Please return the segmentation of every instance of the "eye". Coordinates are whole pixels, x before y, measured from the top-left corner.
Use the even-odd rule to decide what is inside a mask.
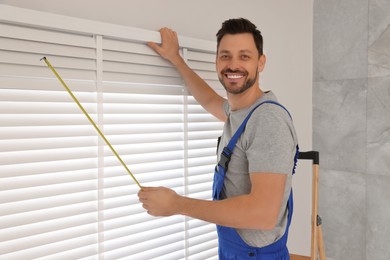
[[[220,55],[220,59],[222,60],[226,60],[229,59],[229,56],[225,54],[221,54],[223,55]]]
[[[241,56],[242,60],[246,60],[250,59],[250,56],[246,55],[243,55]]]

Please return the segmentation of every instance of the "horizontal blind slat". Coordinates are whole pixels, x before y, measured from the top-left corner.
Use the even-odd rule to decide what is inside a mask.
[[[111,256],[110,252],[110,248],[118,249],[113,252],[112,257],[127,256],[136,257],[137,253],[141,253],[147,258],[151,258],[159,256],[167,247],[173,246],[175,247],[174,251],[176,251],[180,248],[184,248],[182,241],[184,236],[177,236],[177,234],[173,233],[172,235],[168,228],[162,237],[158,236],[157,238],[154,233],[149,231],[148,232],[140,233],[135,237],[131,235],[127,237],[124,237],[117,241],[112,241],[109,246],[107,256]],[[179,230],[183,230],[182,226]],[[173,232],[177,232],[177,230],[173,230]],[[111,243],[113,246],[111,247]]]
[[[110,51],[115,51],[129,53],[133,53],[142,54],[150,56],[156,56],[157,58],[157,54],[149,47],[146,44],[129,41],[117,40],[110,38],[104,37],[103,42],[103,50]]]
[[[0,147],[2,147],[1,151],[4,152],[20,151],[43,150],[50,151],[53,149],[70,148],[74,149],[80,147],[91,147],[96,146],[97,143],[96,138],[87,138],[85,136],[81,137],[71,137],[67,138],[63,137],[59,138],[41,138],[27,139],[25,138],[17,140],[0,140]]]
[[[66,33],[53,30],[43,30],[38,28],[26,27],[15,25],[0,23],[0,36],[11,38],[27,40],[38,42],[46,42],[53,43],[61,45],[68,45],[73,46],[75,45],[89,48],[93,48],[95,45],[92,35],[88,36],[88,35],[84,36],[79,34]]]
[[[67,248],[78,248],[81,242],[73,244],[69,243],[69,240],[74,240],[75,238],[79,238],[84,241],[84,244],[96,244],[96,237],[94,234],[97,230],[96,224],[94,223],[92,224],[84,225],[79,227],[69,228],[61,230],[49,232],[50,233],[40,233],[39,235],[18,239],[16,244],[14,240],[10,240],[4,243],[0,243],[0,255],[5,256],[9,255],[9,256],[21,258],[23,259],[44,256],[46,251],[53,250],[52,245],[57,242],[62,245],[56,251],[61,251]]]
[[[54,184],[45,186],[44,188],[40,186],[35,187],[29,187],[27,191],[23,189],[13,189],[5,190],[1,191],[2,198],[0,200],[1,203],[9,203],[13,202],[18,201],[43,198],[62,195],[67,195],[67,194],[71,195],[74,193],[90,191],[96,190],[97,186],[96,181],[92,180],[93,181],[88,181],[72,182],[68,184],[70,185],[64,184]],[[26,221],[30,221],[27,218]]]
[[[37,76],[54,79],[53,73],[46,68],[37,63],[33,65],[5,64],[0,62],[0,68],[1,76],[14,77],[37,77]],[[65,68],[56,68],[57,71],[66,83],[70,79],[89,80],[94,79],[96,73],[92,70],[81,70]],[[58,81],[56,87],[59,90],[63,90],[63,88]]]
[[[76,248],[72,247],[69,249],[64,248],[64,246],[60,243],[56,246],[57,250],[52,250],[51,252],[47,252],[47,250],[45,255],[40,257],[41,260],[62,259],[98,259],[99,255],[99,246],[97,241],[85,242],[83,243],[78,240],[80,239],[72,239],[71,242],[72,243],[79,246]],[[91,235],[92,238],[95,235]]]
[[[75,193],[62,195],[58,195],[54,196],[35,199],[31,198],[32,199],[26,199],[18,201],[13,201],[9,203],[2,203],[0,206],[0,212],[2,212],[2,216],[11,215],[13,214],[24,213],[32,211],[42,210],[46,208],[51,208],[87,202],[92,202],[96,200],[96,192],[92,190],[93,191],[86,191]]]
[[[34,98],[35,101],[39,98],[46,101],[54,95],[59,95],[55,92],[64,92],[65,90],[61,85],[56,78],[51,77],[45,78],[39,78],[33,77],[37,75],[30,76],[24,75],[20,77],[5,76],[0,74],[0,84],[2,87],[0,91],[5,94],[0,96],[1,100],[6,100],[6,93],[12,98],[16,98],[15,101],[22,101],[18,97],[22,96],[26,99]],[[88,92],[96,92],[96,85],[94,79],[87,80],[67,79],[66,82],[73,92],[81,91]],[[63,97],[66,96],[63,94],[59,94]],[[49,90],[54,92],[44,92]]]
[[[20,51],[42,55],[52,55],[56,56],[59,53],[61,53],[61,56],[71,57],[75,57],[89,59],[96,59],[96,53],[93,48],[88,48],[81,46],[82,47],[76,46],[68,46],[65,48],[61,45],[44,42],[29,41],[24,39],[0,38],[0,50],[15,51]]]
[[[0,178],[14,177],[19,176],[27,176],[41,174],[50,173],[54,173],[65,174],[68,172],[74,172],[93,169],[96,169],[97,165],[96,160],[91,160],[91,158],[81,159],[78,158],[70,161],[46,161],[31,163],[24,163],[4,165],[0,165],[0,171],[1,173]]]
[[[28,228],[30,235],[43,233],[47,230],[57,230],[69,227],[70,226],[78,225],[92,222],[88,214],[96,212],[96,203],[87,202],[81,203],[50,208],[50,214],[47,214],[47,209],[40,210],[18,214],[19,218],[14,215],[9,215],[0,217],[1,222],[0,227],[5,230],[11,230],[6,237],[8,239],[13,239],[20,238],[24,233],[26,228]],[[69,224],[64,225],[57,222],[63,222],[62,219],[67,219]],[[27,218],[29,221],[27,222],[19,217]],[[74,220],[71,221],[72,217]]]
[[[28,66],[36,66],[47,67],[40,59],[47,53],[41,53],[37,54],[33,53],[28,53],[13,51],[8,51],[0,50],[0,54],[2,58],[1,63],[12,65],[19,65],[25,67],[23,68],[28,68]],[[94,59],[82,59],[78,58],[53,55],[53,56],[47,58],[51,60],[52,65],[57,69],[62,68],[86,70],[96,70]]]

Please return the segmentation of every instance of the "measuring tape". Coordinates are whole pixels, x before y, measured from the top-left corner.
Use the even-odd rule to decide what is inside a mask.
[[[124,167],[128,173],[133,179],[139,187],[141,189],[142,189],[141,185],[135,177],[131,172],[127,166],[123,161],[110,143],[101,131],[96,124],[83,107],[75,96],[68,87],[50,63],[46,57],[44,57],[40,60],[43,60],[52,71],[65,88],[70,95],[77,104],[82,111],[99,134],[109,147]]]

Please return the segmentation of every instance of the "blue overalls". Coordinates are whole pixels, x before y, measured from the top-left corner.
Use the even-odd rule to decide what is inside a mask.
[[[244,259],[278,260],[283,260],[290,259],[286,243],[287,245],[288,232],[292,217],[293,211],[293,202],[292,189],[287,203],[288,211],[288,220],[286,230],[283,236],[275,242],[265,247],[254,247],[247,245],[234,228],[217,225],[217,229],[219,244],[219,260]],[[267,100],[256,106],[247,116],[222,152],[220,160],[215,168],[213,187],[213,200],[220,200],[220,194],[222,190],[225,176],[230,158],[238,139],[244,130],[247,122],[256,108],[265,103],[269,103],[277,105],[285,109],[290,116],[289,111],[280,104],[274,101]],[[293,174],[295,173],[295,169],[298,158],[299,149],[297,144],[294,161]]]

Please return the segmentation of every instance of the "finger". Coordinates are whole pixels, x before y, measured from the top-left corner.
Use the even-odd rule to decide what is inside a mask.
[[[164,187],[143,187],[144,191],[147,192],[153,191],[157,191],[163,188]]]
[[[138,191],[138,194],[137,194],[139,198],[139,201],[142,202],[146,201],[148,198],[148,196],[150,189],[149,187],[142,187],[142,189]]]
[[[152,191],[157,189],[157,187],[141,187],[143,188],[139,191],[144,192]]]
[[[144,203],[147,202],[147,198],[142,196],[139,196],[139,201],[140,203]]]
[[[147,45],[155,51],[155,52],[160,53],[160,49],[161,49],[160,45],[154,42],[147,42]]]
[[[156,217],[159,215],[155,214],[157,213],[151,210],[147,210],[147,214],[151,215],[151,216]]]
[[[159,30],[160,33],[165,32],[170,32],[173,30],[167,27],[164,27]]]
[[[164,28],[160,30],[160,34],[162,39],[162,42],[164,42],[169,39],[172,39],[172,36],[176,36],[177,35],[176,32],[171,29],[167,28]]]
[[[142,207],[146,210],[148,210],[148,206],[146,204],[142,204]]]
[[[144,192],[148,189],[146,187],[142,187],[138,192],[137,194],[139,198],[141,196],[146,193]]]

